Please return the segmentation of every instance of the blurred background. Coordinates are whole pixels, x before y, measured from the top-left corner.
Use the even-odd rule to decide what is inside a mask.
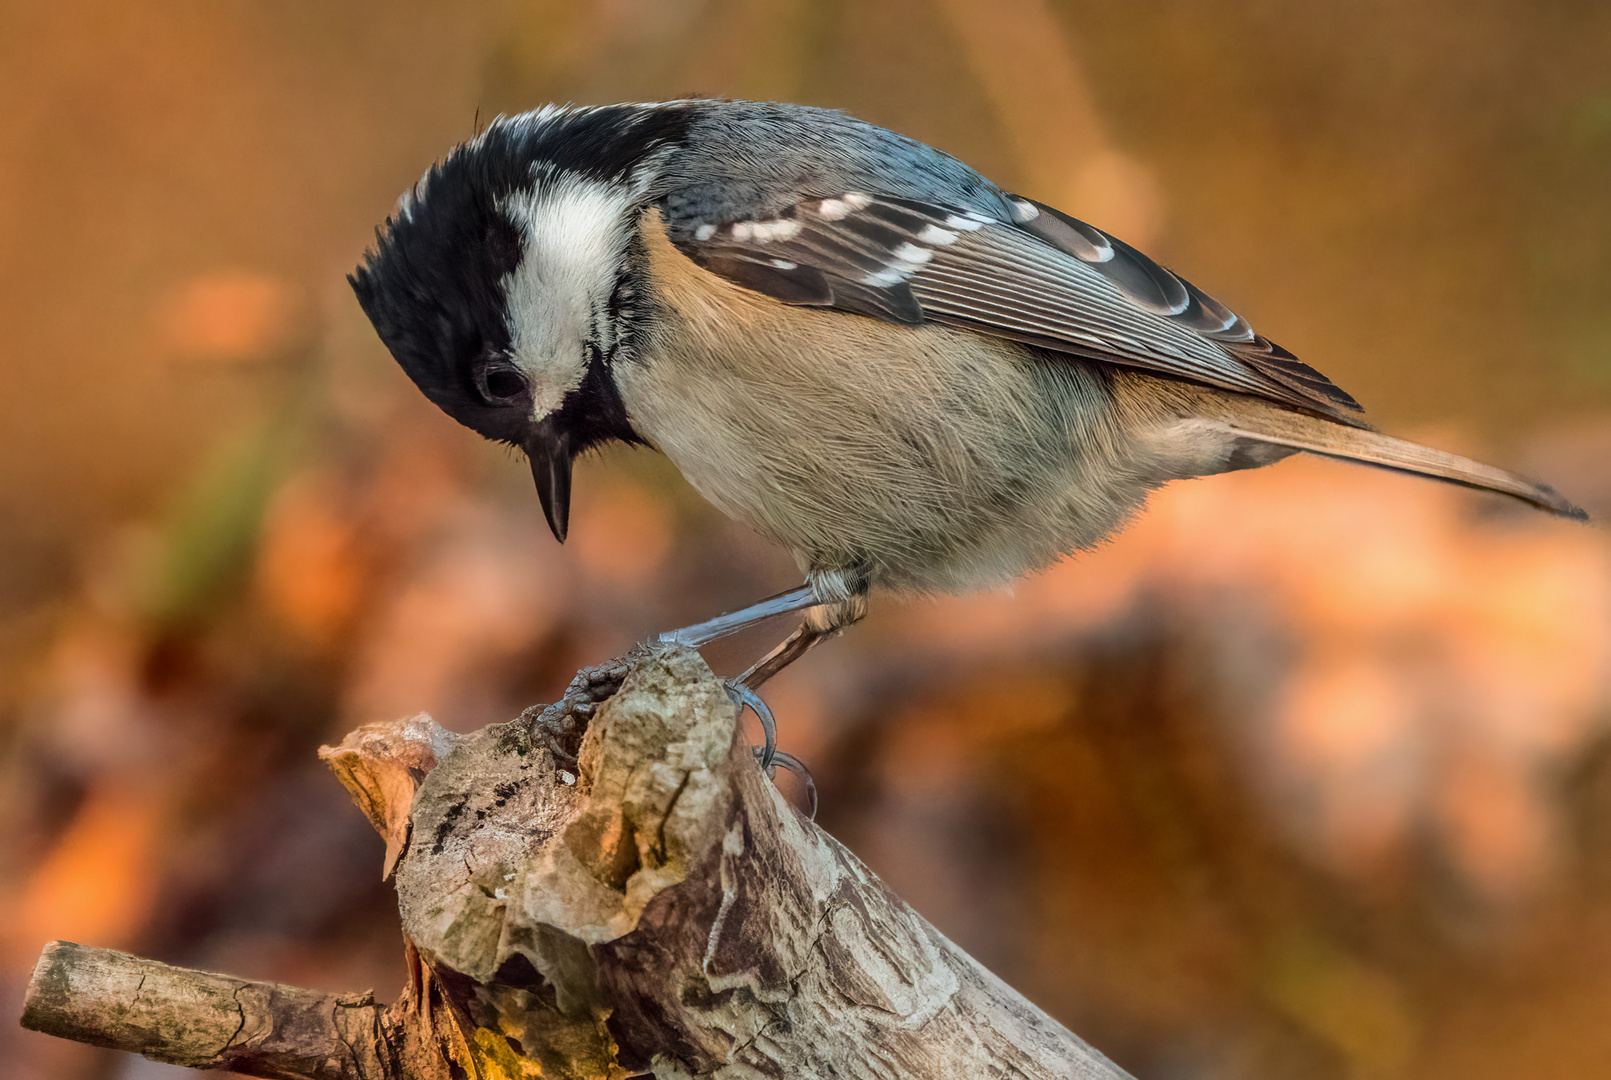
[[[709,509],[653,454],[615,450],[579,464],[570,543],[551,542],[523,465],[435,412],[383,352],[343,281],[402,189],[486,118],[555,101],[650,100],[701,92],[836,106],[951,151],[1005,185],[1100,224],[1183,272],[1364,401],[1380,427],[1544,477],[1603,519],[1611,510],[1611,5],[1563,0],[1160,0],[534,0],[470,3],[67,0],[0,5],[0,711],[0,1058],[12,1078],[157,1078],[181,1071],[20,1031],[12,1022],[38,949],[58,937],[261,979],[392,996],[404,981],[393,895],[379,879],[382,844],[313,754],[358,724],[425,711],[464,731],[557,697],[577,667],[797,582],[791,563]],[[769,690],[785,746],[814,767],[826,825],[936,924],[1019,989],[1144,1080],[1611,1076],[1611,547],[1604,529],[1549,520],[1495,498],[1334,463],[1295,461],[1168,489],[1128,534],[1014,590],[938,602],[876,602],[871,619],[786,672]],[[729,674],[773,643],[760,635],[706,651]]]

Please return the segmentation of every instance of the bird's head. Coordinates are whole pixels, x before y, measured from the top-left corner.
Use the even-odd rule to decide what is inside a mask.
[[[681,132],[677,110],[552,108],[498,121],[427,171],[377,233],[377,243],[349,280],[382,341],[425,395],[456,420],[493,440],[520,447],[528,457],[549,524],[561,542],[567,533],[571,466],[576,454],[611,439],[639,442],[609,374],[612,365],[630,354],[642,293],[635,237],[659,160]]]

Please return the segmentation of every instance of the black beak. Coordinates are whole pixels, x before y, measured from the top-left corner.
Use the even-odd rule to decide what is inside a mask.
[[[573,458],[570,435],[557,429],[553,416],[540,423],[524,442],[523,447],[528,456],[536,486],[548,523],[557,540],[563,544],[567,536]]]

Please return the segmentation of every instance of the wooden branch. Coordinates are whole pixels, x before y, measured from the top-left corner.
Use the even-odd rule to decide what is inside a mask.
[[[354,1080],[402,1075],[390,1067],[392,1041],[383,1011],[370,994],[334,995],[174,967],[109,950],[91,949],[69,942],[55,942],[45,948],[29,985],[22,1022],[26,1028],[90,1044],[141,1053],[160,1061],[200,1069],[226,1069],[262,1077]]]
[[[276,1025],[312,1011],[361,1028],[357,1043],[375,1050],[359,1065],[327,1053],[318,1068],[216,1060],[210,1065],[283,1077],[448,1076],[497,1077],[691,1077],[972,1076],[1116,1078],[1127,1075],[985,970],[902,903],[842,846],[795,812],[763,776],[741,737],[726,689],[690,650],[661,646],[580,676],[560,704],[457,738],[422,718],[364,729],[324,755],[387,840],[413,972],[403,999],[387,1010],[277,987],[265,999],[298,1003],[271,1013],[261,1045],[289,1036]],[[223,1032],[246,983],[221,977],[210,998],[183,978],[129,993],[131,975],[62,974],[49,949],[29,993],[29,1026],[162,1057],[173,1029],[141,1015],[158,1005],[212,1019],[205,1044]],[[326,1051],[351,1044],[344,1034],[325,1038]]]

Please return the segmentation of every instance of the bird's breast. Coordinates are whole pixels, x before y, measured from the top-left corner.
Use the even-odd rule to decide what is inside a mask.
[[[668,456],[695,488],[720,509],[794,551],[804,570],[854,569],[880,586],[923,592],[958,591],[1008,580],[1104,537],[1135,509],[1153,483],[1134,460],[1134,438],[1113,400],[1113,370],[1099,364],[1045,354],[1011,342],[935,325],[906,327],[837,311],[787,306],[706,273],[677,252],[661,237],[649,239],[656,312],[633,360],[616,363],[614,377],[634,428]]]

